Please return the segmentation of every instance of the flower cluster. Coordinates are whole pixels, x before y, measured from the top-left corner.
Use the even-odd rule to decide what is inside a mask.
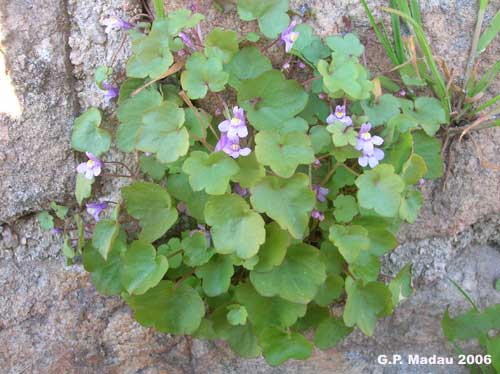
[[[221,131],[221,136],[215,148],[215,151],[222,151],[234,158],[238,158],[240,156],[247,156],[251,153],[251,149],[247,147],[242,148],[240,145],[240,139],[248,136],[248,131],[246,124],[245,114],[243,109],[236,106],[233,109],[233,117],[220,123],[217,128]]]
[[[373,169],[384,157],[384,152],[380,149],[379,149],[374,146],[379,146],[383,144],[383,140],[381,137],[374,135],[373,137],[370,133],[371,127],[371,123],[364,123],[361,127],[355,148],[363,153],[358,159],[359,166],[365,167],[368,165]]]

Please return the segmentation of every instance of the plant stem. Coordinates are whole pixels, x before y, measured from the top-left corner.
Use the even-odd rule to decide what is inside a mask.
[[[159,20],[165,18],[165,11],[164,7],[163,0],[153,0],[154,9],[155,9],[156,18]]]

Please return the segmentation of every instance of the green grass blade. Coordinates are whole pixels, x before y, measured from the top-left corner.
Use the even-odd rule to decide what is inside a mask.
[[[165,12],[163,0],[154,0],[153,4],[154,6],[156,17],[158,20],[165,18]]]
[[[397,66],[400,64],[398,60],[397,56],[393,48],[389,38],[386,32],[382,33],[376,21],[365,0],[361,0],[363,6],[367,15],[371,25],[377,37],[394,65]]]
[[[419,0],[410,0],[410,8],[412,16],[418,24],[422,27],[422,20],[420,8],[420,4]]]
[[[498,34],[500,31],[500,9],[496,14],[492,21],[490,25],[481,36],[477,48],[477,55],[483,52]]]
[[[483,76],[480,81],[473,85],[472,89],[468,91],[468,96],[473,97],[482,92],[488,89],[500,71],[500,61],[496,62]]]
[[[474,112],[476,114],[484,110],[500,101],[500,95],[497,95],[497,96],[489,100],[476,109]]]
[[[435,60],[433,56],[432,51],[422,28],[413,18],[402,12],[391,8],[382,7],[383,10],[400,16],[412,26],[416,37],[428,66],[431,71],[435,84],[435,90],[437,95],[443,104],[447,119],[448,121],[450,117],[451,106],[449,92]]]
[[[397,15],[391,14],[391,19],[395,51],[399,64],[402,64],[404,61],[404,55],[403,44],[401,34],[401,30],[400,19]],[[397,0],[390,0],[390,6],[394,8],[397,4]]]
[[[449,277],[446,278],[457,288],[457,289],[466,299],[476,311],[480,311],[476,304],[474,302],[471,298],[461,286],[452,279]]]

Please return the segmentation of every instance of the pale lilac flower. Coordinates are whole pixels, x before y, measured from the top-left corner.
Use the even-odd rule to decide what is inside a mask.
[[[296,25],[296,21],[295,20],[290,23],[290,24],[282,33],[280,37],[281,41],[281,44],[285,43],[285,50],[287,53],[291,51],[293,45],[297,40],[299,36],[299,33],[293,31]]]
[[[422,177],[419,181],[419,185],[422,186],[426,183],[425,179],[423,178]]]
[[[373,152],[375,144],[377,146],[382,145],[383,141],[382,137],[376,136],[372,136],[370,133],[371,127],[371,123],[362,124],[360,131],[358,135],[357,143],[355,148],[360,151],[367,155],[371,155]]]
[[[305,69],[306,67],[306,65],[301,61],[299,61],[298,65],[299,69]]]
[[[312,185],[312,188],[316,195],[316,199],[321,202],[325,202],[326,200],[326,196],[329,192],[329,189],[327,188],[322,187],[319,185]]]
[[[290,64],[289,62],[285,62],[282,66],[282,70],[287,71],[290,69]]]
[[[336,121],[342,122],[345,126],[351,126],[352,124],[352,120],[350,116],[347,116],[346,109],[345,105],[337,105],[335,111],[328,116],[326,120],[327,124],[332,124]]]
[[[215,152],[221,151],[225,148],[226,148],[229,143],[229,140],[227,136],[227,133],[221,133],[221,136],[215,147]]]
[[[186,47],[187,47],[193,50],[196,50],[196,47],[191,39],[186,33],[182,32],[180,32],[179,35]]]
[[[225,153],[229,155],[233,158],[235,159],[239,157],[240,156],[247,156],[251,153],[251,149],[247,147],[243,148],[239,145],[239,141],[235,142],[229,140],[228,144],[222,149]]]
[[[88,214],[93,216],[94,219],[97,223],[100,219],[100,216],[99,218],[100,213],[108,207],[108,203],[104,202],[99,202],[101,203],[87,203],[86,206],[86,210]]]
[[[116,30],[120,30],[118,29],[127,30],[132,29],[134,26],[130,23],[126,21],[115,15],[112,15],[103,21],[103,23],[106,27],[105,31],[108,35],[111,31]]]
[[[177,53],[178,56],[181,57],[185,56],[186,55],[186,51],[184,49],[180,49]]]
[[[321,165],[321,161],[319,159],[315,159],[315,161],[313,163],[313,168],[317,170],[318,169],[319,169]]]
[[[318,209],[313,209],[311,213],[311,217],[316,220],[320,221],[320,222],[324,220],[324,214],[317,210]]]
[[[51,233],[55,235],[61,234],[63,231],[63,229],[59,227],[54,227],[53,229],[52,227]]]
[[[240,187],[242,186],[238,183],[235,183],[233,187],[233,192],[240,196],[244,198],[248,196],[249,194],[249,190],[246,188]]]
[[[230,120],[226,120],[222,122],[217,126],[222,133],[226,133],[227,137],[232,141],[236,141],[240,138],[245,138],[248,134],[248,130],[246,126],[245,114],[243,109],[236,106],[233,109],[233,116]]]
[[[318,96],[319,99],[324,100],[328,97],[327,96],[325,93],[319,93]]]
[[[87,162],[82,163],[78,165],[76,169],[79,174],[83,174],[87,179],[91,179],[96,176],[100,175],[102,167],[102,162],[90,152],[86,152],[86,154],[89,159]]]
[[[113,99],[119,96],[119,87],[107,82],[103,82],[102,86],[104,89],[104,98],[106,103],[108,103]]]

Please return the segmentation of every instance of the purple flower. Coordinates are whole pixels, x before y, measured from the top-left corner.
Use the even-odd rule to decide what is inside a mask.
[[[246,126],[245,114],[243,109],[236,106],[233,109],[233,116],[230,120],[226,120],[222,122],[217,126],[222,133],[226,133],[227,137],[232,141],[236,141],[240,138],[245,138],[248,134],[248,130]]]
[[[186,33],[182,32],[180,32],[179,35],[186,47],[187,47],[193,50],[196,50],[196,47],[191,39]]]
[[[100,160],[91,153],[90,152],[86,152],[86,154],[89,159],[87,162],[82,163],[78,165],[76,169],[78,173],[83,174],[87,179],[91,179],[96,176],[97,176],[101,173],[102,163]]]
[[[292,21],[288,27],[283,31],[280,37],[281,41],[281,44],[285,43],[285,50],[287,53],[291,51],[293,45],[298,38],[299,37],[299,33],[293,31],[296,25],[296,21]]]
[[[321,165],[321,161],[319,159],[315,159],[315,161],[313,163],[313,168],[315,169],[319,169]]]
[[[312,188],[316,195],[317,200],[321,202],[325,202],[326,200],[326,195],[329,193],[329,189],[322,187],[319,185],[312,185]]]
[[[316,209],[313,209],[311,213],[311,217],[314,219],[321,221],[323,221],[325,217],[323,216],[325,215]]]
[[[378,165],[379,161],[384,158],[384,152],[379,149],[374,147],[375,145],[379,146],[383,143],[383,139],[378,136],[372,136],[370,133],[371,125],[370,123],[366,123],[361,126],[360,131],[358,135],[357,143],[355,148],[360,151],[362,151],[362,156],[358,158],[358,164],[365,168],[368,164],[372,168]]]
[[[344,123],[345,126],[349,126],[352,125],[352,120],[350,116],[347,116],[346,109],[345,105],[337,105],[335,111],[328,116],[326,120],[327,123],[330,124],[334,123],[334,121],[338,121]]]
[[[285,62],[282,66],[282,70],[287,71],[290,69],[290,64],[289,62]]]
[[[327,99],[327,95],[324,93],[319,93],[318,96],[319,99],[323,100]]]
[[[102,85],[104,89],[104,98],[106,103],[108,103],[113,99],[119,96],[119,87],[107,82],[103,82]]]
[[[421,186],[425,185],[426,182],[424,178],[421,178],[418,183],[419,185],[420,186]]]
[[[233,187],[233,192],[240,196],[244,198],[248,196],[249,192],[250,191],[246,188],[241,187],[239,183],[235,183]]]
[[[63,231],[63,229],[59,227],[54,227],[53,229],[52,227],[51,233],[55,235],[61,234]]]
[[[235,140],[230,140],[226,133],[222,133],[220,138],[215,148],[215,152],[222,151],[234,158],[238,158],[240,156],[247,156],[251,153],[251,149],[247,147],[243,148],[239,145],[239,139]]]
[[[106,27],[105,31],[108,35],[111,31],[116,30],[120,30],[118,29],[127,30],[132,29],[134,26],[130,23],[126,21],[115,15],[111,15],[111,16],[103,21],[103,23]]]
[[[299,61],[298,65],[299,69],[305,69],[306,67],[306,65],[301,61]]]
[[[104,202],[99,202],[101,203],[87,203],[86,206],[86,210],[88,214],[93,216],[94,219],[97,223],[100,219],[100,216],[99,218],[100,213],[108,207],[108,203]]]

